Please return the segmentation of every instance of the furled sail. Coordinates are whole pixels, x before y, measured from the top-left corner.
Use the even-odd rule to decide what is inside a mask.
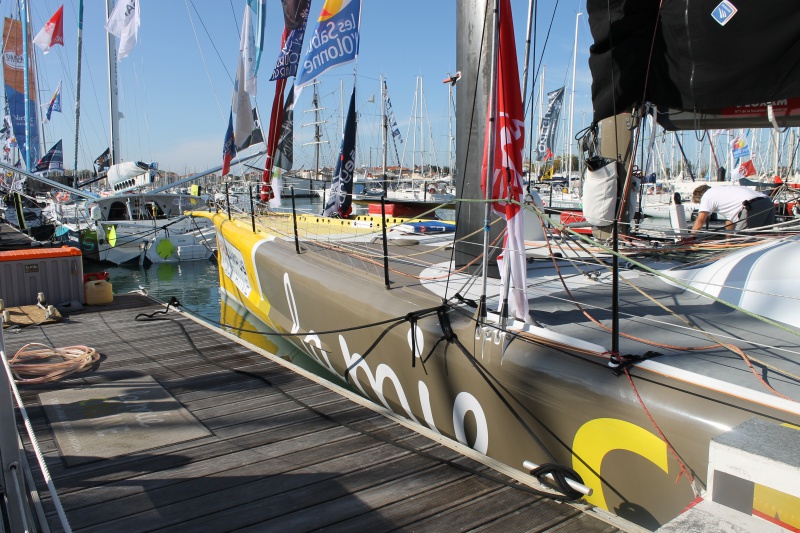
[[[594,43],[590,50],[589,64],[592,74],[592,94],[595,122],[626,111],[645,101],[656,104],[660,110],[683,110],[686,116],[661,116],[671,120],[664,127],[739,127],[745,124],[767,126],[767,104],[771,102],[777,125],[800,124],[800,16],[800,11],[793,2],[763,3],[741,0],[672,0],[663,3],[659,0],[587,0],[587,10]]]

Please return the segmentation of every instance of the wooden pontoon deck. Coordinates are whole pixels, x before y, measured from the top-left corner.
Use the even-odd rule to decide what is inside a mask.
[[[352,531],[435,530],[618,531],[616,527],[579,508],[538,497],[510,477],[434,441],[383,415],[380,409],[347,398],[181,314],[170,312],[167,320],[135,322],[136,315],[162,310],[154,301],[139,295],[116,295],[114,304],[71,314],[63,323],[4,332],[8,356],[28,342],[41,342],[56,347],[83,344],[96,348],[102,357],[96,369],[52,384],[22,387],[22,395],[72,530],[116,532],[166,530],[228,531],[267,530],[303,531],[324,528]],[[151,376],[210,432],[206,437],[67,467],[38,395],[80,387],[109,387],[121,380]],[[32,454],[28,454],[52,531],[61,531],[61,525]],[[20,423],[26,450],[31,447]]]

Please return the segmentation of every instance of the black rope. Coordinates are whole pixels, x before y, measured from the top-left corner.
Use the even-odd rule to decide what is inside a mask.
[[[140,321],[158,320],[170,321],[179,327],[187,341],[196,354],[206,362],[220,369],[260,381],[273,389],[293,403],[326,420],[347,428],[362,435],[402,449],[420,457],[457,469],[504,486],[530,494],[559,501],[574,501],[570,496],[543,491],[489,474],[484,470],[478,470],[457,462],[458,458],[454,460],[446,459],[404,443],[390,436],[384,436],[369,431],[360,427],[355,423],[338,419],[317,409],[279,387],[266,377],[257,373],[228,367],[216,361],[209,359],[195,344],[183,324],[178,320],[170,318],[152,318],[156,315],[165,315],[171,303],[174,307],[181,306],[175,298],[171,298],[170,303],[164,311],[158,311],[151,314],[141,313],[135,318]],[[576,473],[574,479],[581,479]],[[569,471],[564,466],[564,471]],[[139,317],[146,317],[140,320]]]
[[[567,477],[583,485],[583,480],[575,471],[562,465],[551,463],[540,465],[540,466],[530,472],[532,476],[536,477],[543,485],[552,486],[564,494],[568,501],[577,501],[584,497],[584,494],[576,490],[569,485]],[[554,481],[545,477],[549,474],[551,475]]]

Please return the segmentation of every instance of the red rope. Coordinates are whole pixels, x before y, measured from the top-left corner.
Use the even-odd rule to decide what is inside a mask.
[[[677,453],[656,422],[646,406],[637,389],[627,368],[623,369],[636,396],[643,409],[660,436],[667,446],[668,449],[680,466],[680,471],[675,481],[677,484],[683,474],[685,475],[690,483],[694,484],[694,479],[686,464],[680,459]]]

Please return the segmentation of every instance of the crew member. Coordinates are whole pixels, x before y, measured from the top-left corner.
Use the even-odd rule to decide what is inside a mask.
[[[699,212],[692,229],[695,233],[703,228],[710,214],[717,213],[726,219],[725,230],[740,230],[771,225],[775,223],[775,208],[771,199],[763,194],[749,188],[741,186],[723,186],[711,187],[707,185],[701,185],[693,191],[692,199],[694,203],[699,204]]]

